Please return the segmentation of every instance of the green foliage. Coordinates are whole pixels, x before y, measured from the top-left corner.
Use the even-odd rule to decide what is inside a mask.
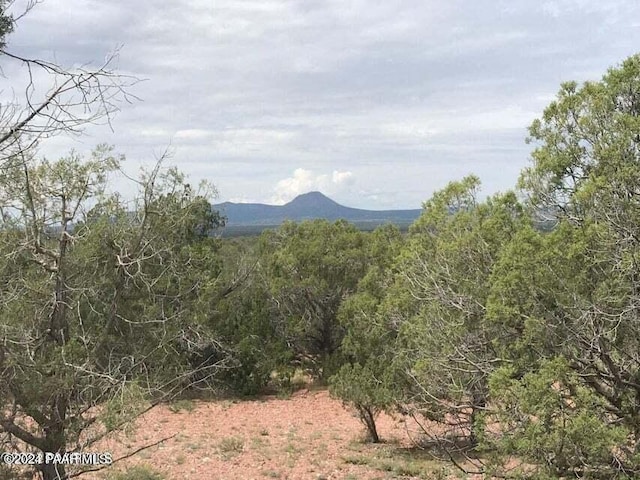
[[[220,342],[224,342],[228,353],[232,358],[228,366],[217,379],[233,392],[243,395],[254,395],[261,392],[270,382],[273,371],[281,372],[285,377],[291,369],[292,354],[282,337],[278,336],[271,319],[271,306],[265,293],[258,285],[251,285],[221,303],[217,312],[217,320],[213,328]]]
[[[368,260],[365,249],[365,235],[350,224],[344,221],[332,223],[322,220],[317,220],[297,224],[290,222],[273,231],[265,232],[260,238],[260,261],[276,318],[276,328],[279,335],[286,340],[299,360],[313,371],[315,376],[328,378],[340,363],[336,358],[344,332],[337,319],[338,310],[343,300],[355,290],[358,282],[366,271]]]
[[[99,416],[100,423],[109,431],[120,429],[125,425],[130,423],[149,407],[148,399],[145,390],[135,383],[124,384],[120,391],[105,403],[101,405],[101,410]]]
[[[331,385],[330,390],[332,395],[339,397],[345,404],[355,409],[361,421],[367,429],[371,440],[375,443],[380,441],[375,422],[377,415],[392,404],[394,396],[390,383],[383,378],[377,378],[375,372],[358,364],[345,364],[330,380]]]
[[[240,395],[254,395],[261,392],[272,381],[272,374],[275,370],[286,377],[293,372],[291,365],[293,355],[284,338],[278,333],[277,324],[273,319],[275,315],[268,290],[261,278],[255,239],[224,240],[219,251],[223,266],[219,279],[220,287],[213,292],[209,300],[211,308],[207,322],[208,327],[215,337],[218,350],[222,350],[228,359],[226,366],[215,379],[225,388]],[[218,361],[220,357],[216,356],[213,360]]]
[[[524,471],[530,475],[534,472],[543,478],[554,478],[577,475],[598,478],[612,478],[618,475],[604,467],[612,464],[614,451],[626,442],[630,432],[624,426],[610,422],[601,399],[591,391],[583,386],[579,376],[574,373],[563,357],[541,362],[538,369],[517,379],[513,370],[505,367],[493,373],[490,384],[492,400],[498,407],[496,416],[486,415],[493,421],[499,422],[501,434],[493,436],[487,434],[483,440],[483,447],[490,451],[498,451],[504,456],[513,455],[527,464]]]
[[[107,193],[110,175],[118,169],[122,158],[114,155],[111,148],[101,146],[86,160],[74,153],[55,162],[25,157],[0,172],[0,311],[0,399],[7,408],[0,410],[1,429],[14,441],[24,442],[42,451],[53,452],[93,444],[106,432],[121,427],[142,411],[150,400],[169,397],[190,385],[192,368],[188,359],[195,345],[211,338],[203,326],[207,311],[206,294],[214,288],[219,268],[215,241],[206,234],[220,222],[216,214],[205,207],[207,190],[194,191],[176,169],[150,171],[140,182],[142,190],[136,202],[125,202],[119,195]],[[43,466],[43,478],[56,479],[53,467]],[[9,411],[21,411],[31,419],[26,424]],[[215,366],[207,370],[210,376],[218,370]]]
[[[635,55],[607,73],[600,82],[563,84],[557,98],[531,126],[531,138],[539,143],[533,154],[533,165],[521,176],[520,185],[526,189],[537,215],[551,217],[557,226],[545,235],[530,229],[520,232],[507,247],[492,273],[488,317],[497,332],[492,342],[509,367],[492,380],[494,397],[502,404],[497,417],[510,426],[497,449],[506,455],[517,454],[541,466],[542,476],[581,476],[589,478],[630,478],[640,473],[640,388],[640,335],[637,264],[640,257],[639,179],[640,57]]]
[[[356,292],[344,300],[339,309],[338,320],[346,333],[341,346],[341,350],[345,363],[335,376],[331,377],[330,382],[331,393],[356,411],[360,419],[367,429],[370,437],[375,443],[379,441],[375,420],[380,411],[390,408],[394,398],[394,358],[397,353],[394,349],[396,330],[379,311],[381,303],[386,297],[390,279],[389,270],[404,240],[397,228],[389,225],[378,228],[367,237],[367,254],[370,260],[366,274],[359,281]]]
[[[638,410],[637,389],[629,383],[638,376],[638,335],[637,324],[631,311],[634,299],[632,278],[621,263],[614,264],[601,240],[601,226],[589,222],[579,227],[564,220],[548,235],[526,230],[509,245],[494,271],[488,314],[497,331],[493,344],[502,357],[509,360],[510,385],[497,382],[492,395],[498,400],[512,394],[508,410],[511,435],[508,451],[527,457],[535,450],[555,453],[544,461],[548,470],[563,475],[578,471],[599,478],[625,478],[623,472],[637,465],[636,443]],[[530,416],[543,418],[565,412],[561,419],[543,424],[531,421]],[[514,416],[515,404],[520,409],[519,416]],[[570,393],[561,393],[560,386]]]
[[[539,143],[533,154],[533,166],[523,172],[520,182],[531,194],[535,204],[562,208],[577,219],[599,211],[603,213],[615,204],[630,207],[634,204],[633,194],[638,185],[638,172],[637,153],[639,120],[638,113],[638,94],[640,90],[640,56],[636,55],[624,61],[620,67],[609,70],[600,82],[588,82],[580,87],[574,82],[563,84],[555,101],[546,108],[541,119],[534,121],[530,128],[531,141]]]
[[[483,427],[477,415],[486,408],[488,401],[488,375],[498,364],[492,341],[494,333],[486,317],[491,272],[501,255],[502,248],[528,221],[514,194],[497,195],[480,204],[476,198],[479,182],[476,177],[468,177],[459,182],[453,182],[426,202],[423,214],[411,228],[410,236],[398,259],[396,280],[389,293],[393,306],[403,294],[405,305],[400,313],[396,346],[404,363],[403,375],[409,380],[399,400],[426,420],[442,423],[442,436],[453,438],[466,431],[473,445]]]

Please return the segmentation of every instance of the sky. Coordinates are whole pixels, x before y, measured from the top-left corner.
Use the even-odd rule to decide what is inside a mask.
[[[117,70],[144,79],[130,89],[141,100],[122,104],[110,127],[90,125],[80,137],[56,137],[41,144],[41,153],[48,157],[60,156],[73,149],[84,154],[100,143],[110,143],[127,158],[126,168],[135,172],[142,166],[150,166],[168,148],[170,160],[195,183],[204,178],[217,186],[219,201],[285,203],[301,193],[319,190],[347,206],[375,209],[416,208],[447,183],[472,173],[480,177],[485,195],[512,188],[529,160],[532,146],[525,143],[528,126],[553,99],[562,81],[596,80],[636,51],[640,45],[640,1],[566,0],[550,1],[498,0],[172,0],[44,0],[25,16],[8,39],[8,50],[19,55],[54,61],[64,66],[97,65],[118,48]],[[3,58],[1,90],[21,92],[24,73]],[[50,84],[51,78],[38,77],[43,92]]]

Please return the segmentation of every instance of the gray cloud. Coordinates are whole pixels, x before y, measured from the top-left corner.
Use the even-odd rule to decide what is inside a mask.
[[[114,123],[115,133],[104,127],[89,128],[85,137],[73,140],[58,139],[42,146],[47,155],[61,154],[71,146],[84,151],[105,140],[127,155],[133,168],[152,161],[170,142],[176,164],[195,180],[206,178],[216,183],[223,199],[271,200],[278,185],[288,184],[298,168],[318,176],[347,171],[353,173],[353,188],[335,190],[336,199],[350,205],[371,208],[416,207],[449,181],[474,171],[483,179],[486,194],[510,188],[527,161],[530,147],[524,144],[527,126],[553,97],[561,81],[594,79],[635,51],[640,39],[639,6],[635,1],[600,2],[583,0],[562,0],[541,2],[481,0],[444,2],[413,0],[386,2],[327,0],[222,0],[140,1],[46,0],[26,17],[9,40],[11,50],[72,65],[101,61],[116,45],[123,44],[119,62],[120,70],[148,79],[133,89],[144,101],[124,106]],[[17,85],[15,67],[5,66],[5,87]]]

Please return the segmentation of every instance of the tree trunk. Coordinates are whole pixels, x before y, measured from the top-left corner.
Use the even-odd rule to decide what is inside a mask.
[[[42,453],[56,453],[63,454],[66,452],[67,440],[65,429],[68,403],[65,397],[59,395],[54,398],[50,406],[51,410],[50,417],[53,423],[44,427],[46,451]],[[42,480],[66,480],[66,466],[53,463],[47,464],[45,463],[41,468]]]
[[[50,463],[52,464],[43,464],[41,467],[41,474],[42,480],[65,480],[67,477],[66,470],[64,465],[56,464]]]
[[[475,390],[472,394],[472,402],[470,420],[470,432],[469,441],[471,448],[476,448],[478,444],[477,428],[476,424],[477,416],[486,406],[486,397],[483,392]]]
[[[373,443],[379,443],[380,439],[377,431],[377,427],[375,421],[375,415],[371,408],[360,405],[359,404],[358,409],[360,416],[361,421],[365,424],[372,442]]]

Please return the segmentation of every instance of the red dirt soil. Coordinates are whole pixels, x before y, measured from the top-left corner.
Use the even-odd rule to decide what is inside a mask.
[[[403,420],[381,415],[378,421],[379,434],[385,442],[383,446],[364,443],[365,432],[357,418],[337,400],[331,398],[326,390],[302,390],[287,399],[268,397],[255,400],[207,402],[199,400],[189,404],[193,409],[174,412],[167,406],[157,406],[138,420],[134,434],[111,440],[100,447],[100,451],[111,451],[115,457],[127,451],[175,434],[174,437],[159,445],[140,452],[102,472],[82,475],[81,479],[92,480],[102,479],[115,469],[126,469],[134,465],[144,465],[162,473],[167,480],[231,480],[275,478],[284,479],[349,479],[426,478],[391,471],[394,453],[412,445],[411,438],[414,434]],[[377,458],[382,453],[388,459],[386,467],[369,460]]]

